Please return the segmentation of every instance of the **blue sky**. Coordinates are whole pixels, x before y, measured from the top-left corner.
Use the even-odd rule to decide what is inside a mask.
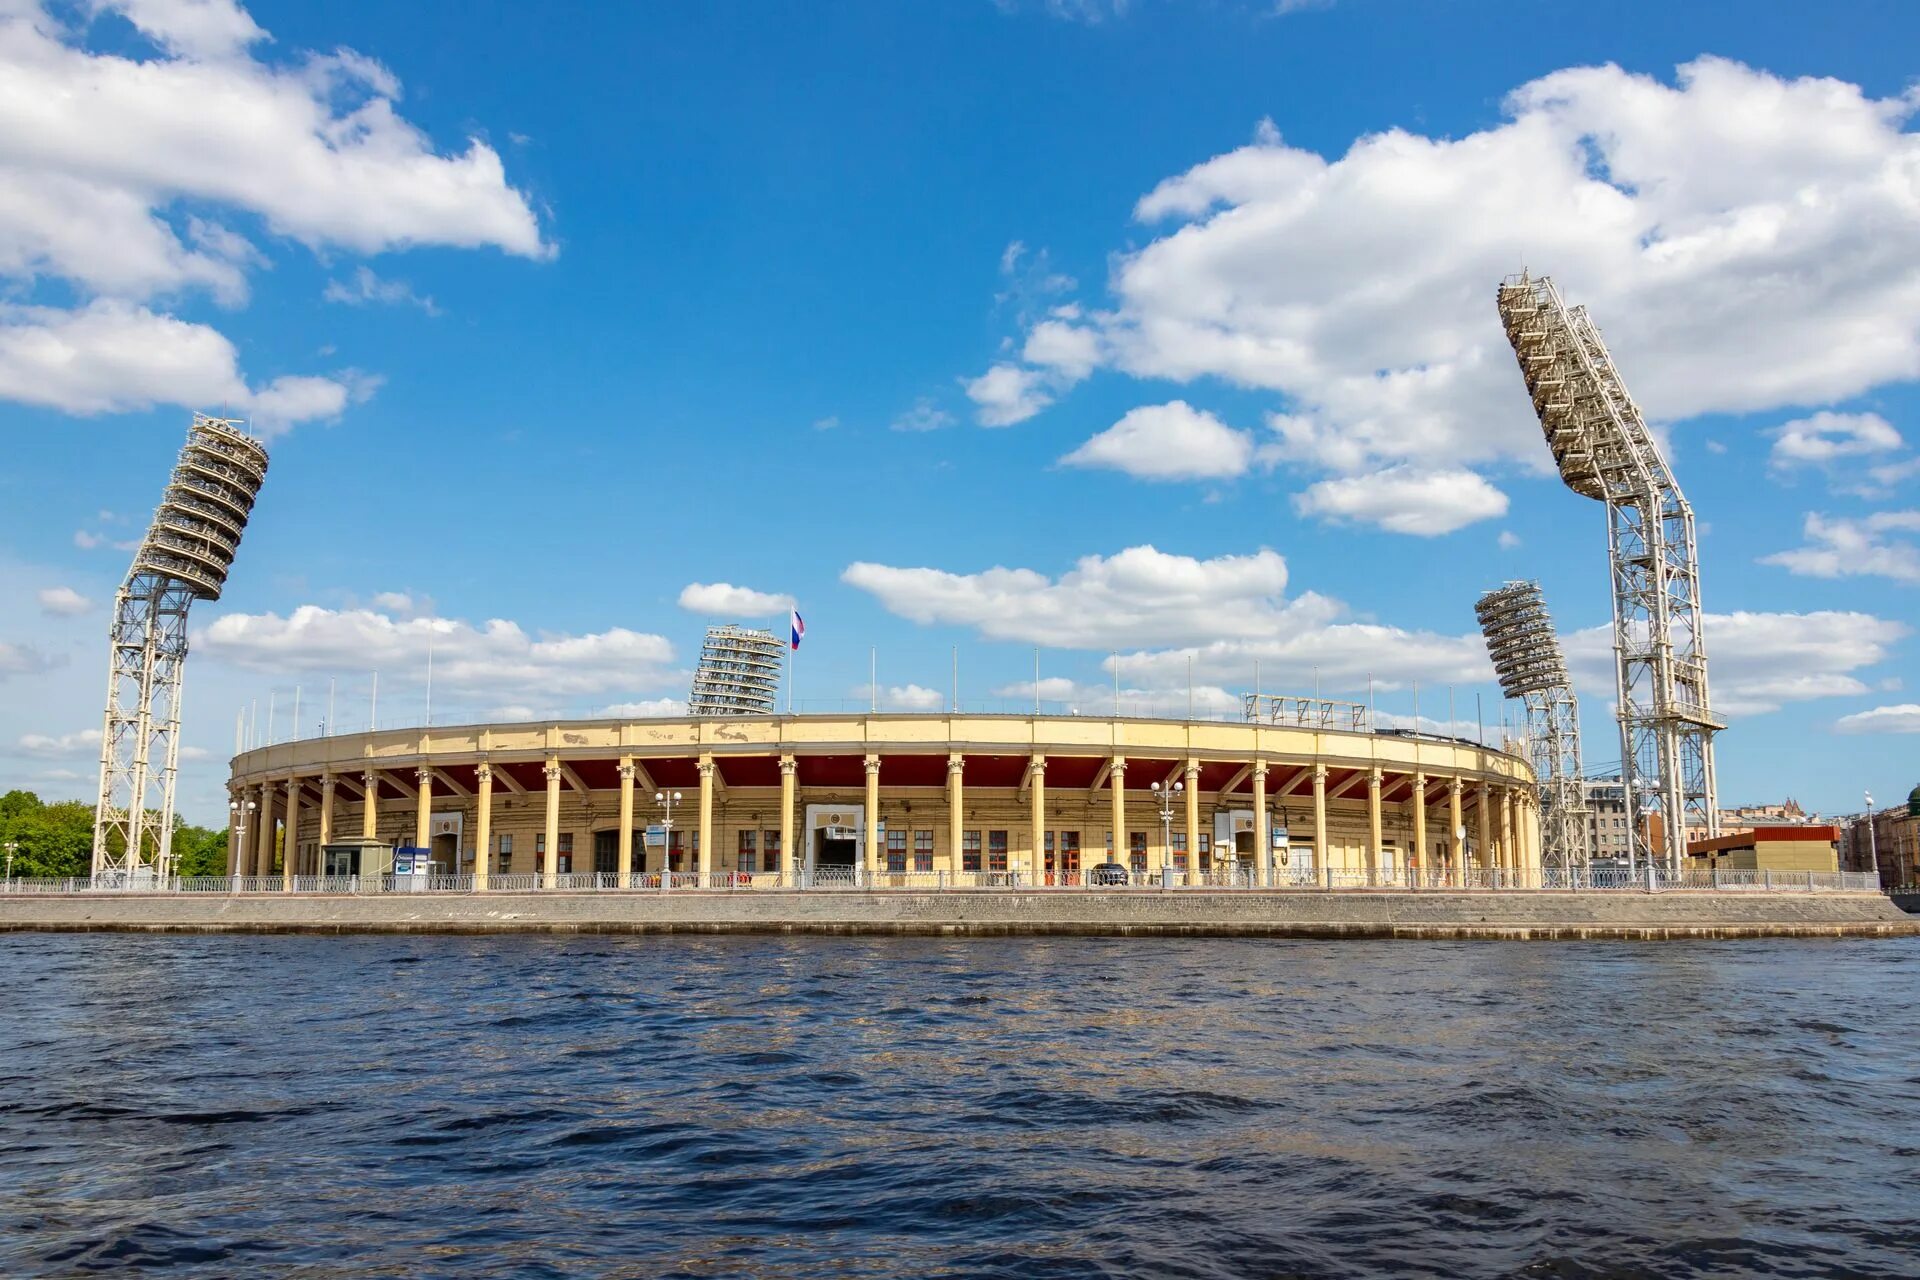
[[[793,596],[810,623],[796,690],[802,705],[865,701],[870,646],[887,706],[944,705],[956,646],[962,703],[1027,700],[1038,646],[1048,704],[1100,711],[1116,652],[1130,707],[1183,709],[1190,656],[1205,710],[1250,687],[1366,698],[1400,715],[1498,710],[1473,625],[1473,597],[1509,577],[1539,577],[1575,657],[1592,764],[1613,761],[1603,512],[1554,479],[1491,305],[1499,275],[1526,265],[1592,306],[1698,510],[1725,803],[1794,797],[1830,812],[1913,785],[1920,538],[1920,147],[1912,128],[1920,16],[1904,4],[1647,6],[1630,13],[1533,4],[994,3],[578,7],[234,6],[227,0],[129,0],[0,16],[0,75],[86,91],[1,125],[0,178],[21,200],[0,210],[0,592],[0,780],[53,793],[90,794],[106,606],[193,409],[230,410],[270,434],[274,469],[225,599],[196,610],[183,793],[189,816],[212,816],[242,705],[314,732],[331,679],[342,729],[364,724],[372,668],[381,670],[381,721],[420,716],[432,646],[435,720],[665,708],[680,697],[706,620],[771,620]]]

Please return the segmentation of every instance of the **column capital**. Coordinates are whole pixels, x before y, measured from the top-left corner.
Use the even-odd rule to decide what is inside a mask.
[[[1369,769],[1368,784],[1369,790],[1377,791],[1381,788],[1383,781],[1383,770],[1376,764]]]
[[[1127,767],[1127,761],[1125,757],[1117,755],[1112,759],[1110,767],[1110,773],[1123,775],[1126,771]]]
[[[337,784],[336,776],[333,773],[329,772],[323,774],[321,778],[321,787],[324,792],[330,792],[334,790]]]
[[[782,755],[779,760],[779,767],[783,776],[794,776],[797,772],[797,759],[791,755]]]
[[[1315,763],[1312,776],[1316,786],[1324,786],[1327,775],[1327,769],[1324,763]]]
[[[1043,753],[1035,753],[1029,756],[1028,769],[1029,773],[1044,773],[1048,758]]]
[[[1454,796],[1458,796],[1464,791],[1464,783],[1462,779],[1456,776],[1449,779],[1448,785],[1450,793]]]
[[[1193,789],[1191,783],[1198,779],[1201,769],[1200,761],[1190,757],[1186,762],[1184,773],[1190,784],[1189,791]]]
[[[290,776],[280,783],[280,788],[289,796],[295,795],[300,789],[302,784],[297,777]]]
[[[960,753],[950,753],[948,763],[948,771],[950,775],[964,771],[964,755]]]
[[[544,775],[549,784],[558,783],[561,779],[562,773],[560,764],[556,758],[548,757],[544,767]]]
[[[423,784],[430,784],[433,779],[433,772],[432,768],[425,766],[420,766],[416,771],[417,780]]]
[[[881,767],[881,757],[876,754],[868,754],[865,758],[865,766],[867,773],[871,776],[877,776]]]
[[[617,767],[617,774],[623,783],[630,782],[636,777],[636,768],[632,760],[623,760]]]
[[[483,759],[476,764],[476,782],[482,784],[491,784],[493,773],[490,762]]]
[[[697,762],[697,770],[703,781],[712,779],[716,769],[716,764],[712,757],[708,756],[700,758]]]

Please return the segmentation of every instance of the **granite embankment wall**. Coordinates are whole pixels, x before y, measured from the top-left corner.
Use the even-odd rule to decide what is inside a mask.
[[[1884,895],[1868,893],[1698,893],[1204,892],[703,892],[670,893],[497,893],[482,895],[126,895],[0,898],[0,930],[351,933],[795,933],[799,934],[1217,936],[1527,939],[1662,939],[1779,936],[1920,936],[1920,919],[1902,912]]]

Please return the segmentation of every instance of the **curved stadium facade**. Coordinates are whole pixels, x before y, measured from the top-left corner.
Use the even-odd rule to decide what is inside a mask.
[[[324,887],[298,879],[377,872],[357,864],[355,846],[426,849],[434,875],[472,876],[472,888],[807,887],[833,883],[883,887],[1072,886],[1099,864],[1117,861],[1132,885],[1357,886],[1379,883],[1538,883],[1540,848],[1535,778],[1522,758],[1458,739],[1288,725],[1070,716],[862,714],[515,723],[391,731],[286,742],[235,757],[229,788],[249,822],[235,825],[230,873],[285,877],[284,887]]]

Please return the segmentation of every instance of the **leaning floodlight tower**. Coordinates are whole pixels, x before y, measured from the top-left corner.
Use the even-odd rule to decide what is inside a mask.
[[[694,716],[765,715],[773,713],[785,651],[784,643],[769,630],[727,625],[708,628],[690,692],[689,710]]]
[[[1722,726],[1711,713],[1701,616],[1699,570],[1693,513],[1584,307],[1567,307],[1550,279],[1519,275],[1500,284],[1497,306],[1554,459],[1569,489],[1605,504],[1608,514],[1618,711],[1622,737],[1622,782],[1635,845],[1677,869],[1690,827],[1718,835],[1713,737]],[[1654,811],[1662,817],[1657,841],[1644,817]]]
[[[170,875],[182,668],[187,649],[187,615],[194,600],[218,600],[267,469],[268,452],[234,420],[196,414],[162,500],[117,593],[110,633],[110,662],[92,862],[94,880],[131,884]]]
[[[1537,582],[1510,582],[1480,596],[1475,610],[1504,696],[1523,702],[1526,710],[1525,744],[1538,783],[1544,860],[1568,872],[1586,859],[1591,811],[1585,802],[1582,774],[1578,700]]]

